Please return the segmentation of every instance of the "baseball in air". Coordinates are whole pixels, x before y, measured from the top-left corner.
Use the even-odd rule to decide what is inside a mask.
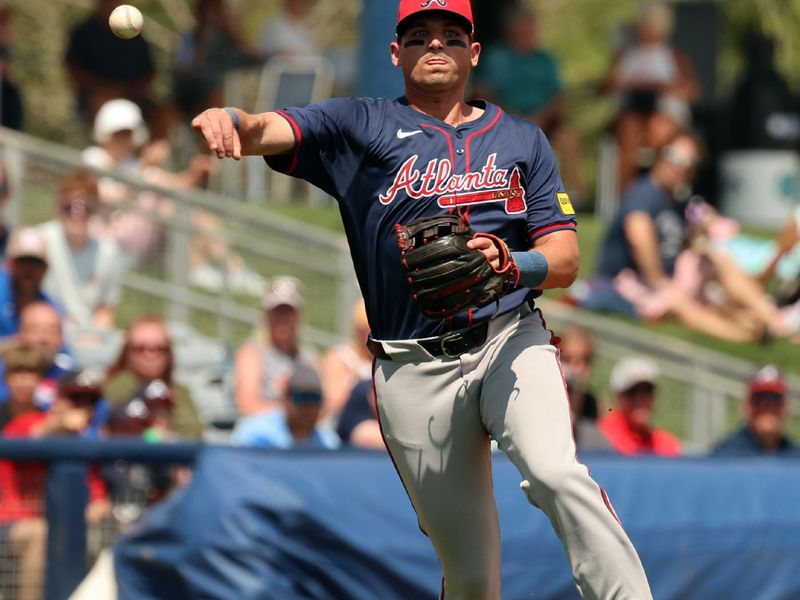
[[[141,32],[143,24],[143,16],[139,9],[133,6],[125,4],[118,6],[111,12],[108,22],[113,33],[118,37],[124,39],[130,39],[136,36]]]

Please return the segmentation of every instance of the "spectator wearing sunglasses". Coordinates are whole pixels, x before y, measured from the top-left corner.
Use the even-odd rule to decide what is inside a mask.
[[[612,370],[610,377],[610,386],[616,397],[616,406],[600,421],[599,426],[617,452],[628,455],[654,454],[664,456],[675,456],[681,454],[681,445],[678,439],[668,431],[654,427],[652,422],[657,388],[657,380],[660,374],[657,365],[647,357],[629,356],[618,361]]]
[[[593,277],[584,286],[573,286],[572,299],[586,309],[616,313],[652,322],[674,318],[688,328],[722,339],[738,342],[760,341],[767,335],[791,337],[800,330],[800,308],[781,314],[736,268],[728,268],[723,257],[714,257],[711,266],[719,272],[719,287],[725,288],[727,299],[709,298],[704,290],[698,290],[696,280],[701,278],[699,261],[684,252],[691,239],[687,216],[692,186],[702,155],[700,142],[693,136],[682,132],[662,149],[651,171],[634,182],[623,195],[620,207],[605,236]],[[742,318],[733,319],[719,306],[727,304],[726,299],[732,300],[733,308]],[[695,264],[688,267],[695,270],[694,277],[687,277],[687,259]]]
[[[278,449],[333,449],[339,447],[340,441],[336,433],[319,424],[322,402],[322,387],[320,378],[312,364],[301,359],[296,363],[284,386],[282,397],[282,407],[276,410],[242,418],[233,431],[232,442],[238,445]]]
[[[763,455],[788,456],[800,457],[800,447],[786,436],[785,425],[790,413],[788,398],[788,387],[786,379],[775,365],[768,364],[761,367],[750,379],[747,386],[747,394],[743,405],[745,424],[736,432],[714,445],[711,455],[717,457],[749,457]]]
[[[662,150],[652,170],[631,184],[623,194],[619,208],[611,223],[603,241],[594,273],[585,297],[578,298],[585,309],[619,313],[648,320],[656,320],[666,317],[672,307],[672,276],[677,258],[687,240],[687,230],[682,202],[688,199],[701,155],[698,141],[688,134],[681,134]]]
[[[20,325],[20,315],[27,306],[40,301],[55,305],[54,300],[42,290],[42,283],[48,270],[48,256],[45,238],[37,228],[24,228],[15,232],[10,238],[6,251],[6,267],[0,271],[0,338],[5,338],[18,333]]]
[[[117,244],[111,239],[94,237],[89,231],[89,219],[98,209],[100,204],[96,179],[86,171],[77,170],[64,177],[59,186],[56,204],[57,218],[41,225],[40,229],[46,239],[49,268],[42,287],[65,308],[67,326],[93,327],[103,329],[113,326],[115,307],[120,297],[120,278],[125,262]]]
[[[185,440],[199,440],[202,436],[203,426],[196,407],[187,388],[175,382],[173,377],[174,359],[172,343],[163,320],[153,316],[143,316],[134,321],[126,331],[124,344],[119,355],[107,372],[107,378],[104,388],[106,398],[110,405],[113,414],[135,399],[147,397],[145,393],[154,382],[160,381],[168,389],[171,407],[171,428],[177,438]]]

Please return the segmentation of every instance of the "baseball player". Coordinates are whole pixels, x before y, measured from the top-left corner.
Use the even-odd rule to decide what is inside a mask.
[[[405,95],[398,99],[333,99],[314,105],[254,115],[232,107],[208,109],[192,121],[219,158],[262,154],[270,168],[307,180],[337,198],[369,317],[378,413],[385,441],[426,534],[437,551],[444,572],[443,599],[500,599],[500,538],[491,474],[490,439],[494,439],[522,473],[521,488],[531,503],[545,511],[565,548],[578,591],[584,598],[645,600],[652,597],[643,569],[605,494],[576,459],[568,402],[552,336],[534,302],[543,289],[569,286],[576,276],[579,257],[573,209],[561,183],[552,152],[540,129],[532,123],[509,115],[491,103],[463,99],[469,73],[478,63],[481,47],[474,39],[470,0],[400,0],[396,40],[390,45],[391,61],[404,73]],[[463,299],[484,281],[480,265],[417,269],[418,251],[449,252],[464,229],[472,233],[464,251],[481,253],[481,265],[503,280],[500,292],[472,304]]]

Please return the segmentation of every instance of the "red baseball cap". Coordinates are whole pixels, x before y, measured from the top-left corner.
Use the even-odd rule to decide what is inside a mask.
[[[399,10],[397,22],[397,32],[399,33],[403,22],[410,17],[419,13],[429,11],[440,11],[452,13],[465,21],[467,26],[468,33],[474,32],[474,23],[472,9],[470,0],[400,0]]]
[[[774,365],[769,364],[760,368],[751,378],[748,383],[748,389],[750,394],[765,392],[770,392],[782,395],[786,395],[788,391],[788,384],[778,368]]]

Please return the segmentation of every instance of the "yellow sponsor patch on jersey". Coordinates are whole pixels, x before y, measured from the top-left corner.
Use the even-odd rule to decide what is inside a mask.
[[[557,193],[557,197],[559,204],[561,210],[564,215],[575,215],[575,211],[573,207],[569,198],[568,193]]]

